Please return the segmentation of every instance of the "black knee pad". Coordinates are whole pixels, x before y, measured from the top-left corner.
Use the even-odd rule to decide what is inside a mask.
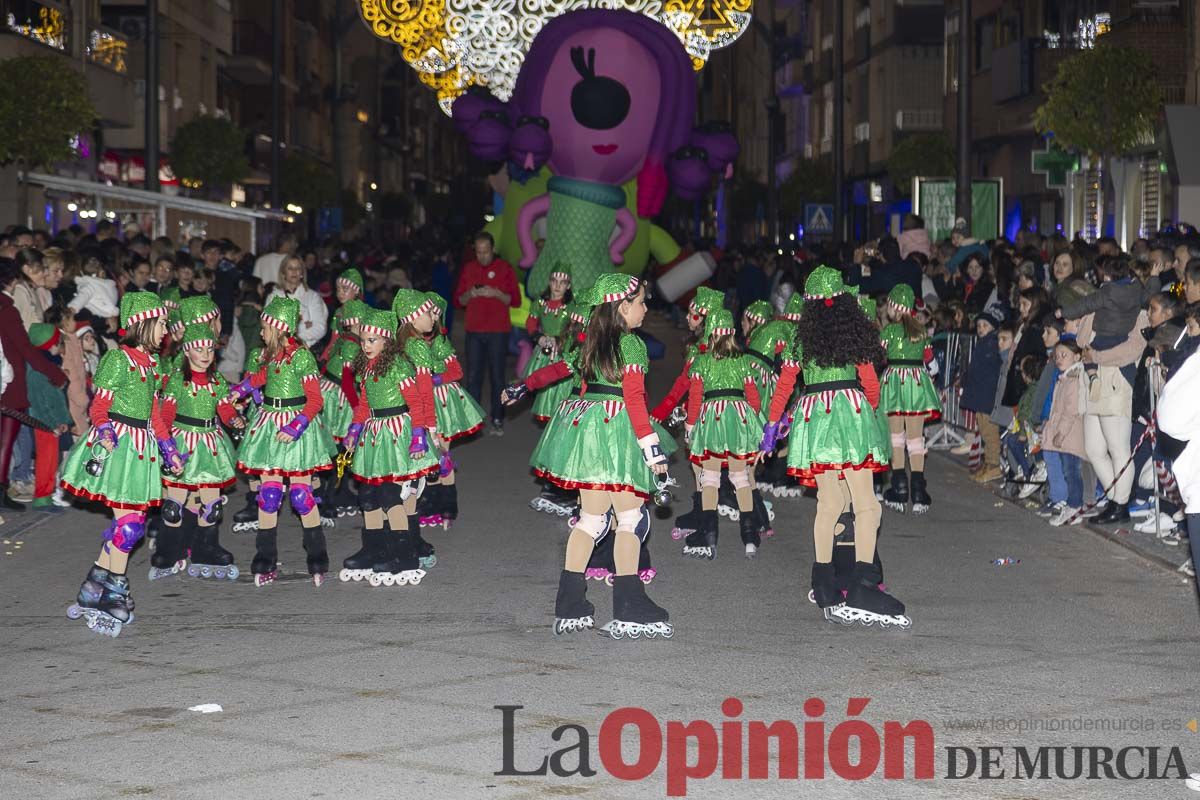
[[[180,524],[183,518],[183,507],[180,503],[168,497],[163,500],[161,508],[161,517],[164,522],[172,526],[176,526]]]
[[[386,511],[398,505],[402,505],[403,501],[402,485],[394,483],[385,483],[376,487],[380,507]]]
[[[648,504],[644,504],[641,508],[641,519],[635,528],[634,532],[644,544],[649,539],[651,528],[651,519],[650,509]]]
[[[382,507],[380,497],[380,493],[381,487],[373,484],[363,483],[359,491],[359,506],[363,512],[369,512],[378,510]]]

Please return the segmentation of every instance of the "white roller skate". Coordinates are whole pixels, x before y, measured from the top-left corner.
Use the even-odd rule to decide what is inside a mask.
[[[556,636],[592,629],[594,625],[594,608],[586,597],[586,581],[583,574],[563,570],[560,574],[560,582],[556,599],[555,618],[553,629]]]
[[[617,640],[625,638],[636,639],[643,637],[652,639],[657,637],[668,638],[673,636],[673,626],[668,622],[669,616],[667,612],[650,600],[646,594],[644,585],[636,575],[617,576],[614,581],[613,604],[613,619],[602,627],[599,632]]]

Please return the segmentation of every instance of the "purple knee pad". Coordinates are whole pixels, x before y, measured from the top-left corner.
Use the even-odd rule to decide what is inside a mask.
[[[311,485],[305,484],[292,485],[289,489],[289,500],[292,508],[298,515],[303,516],[315,509],[317,505],[317,501],[313,494]]]
[[[263,483],[260,488],[257,497],[257,503],[259,510],[265,513],[273,514],[278,512],[282,505],[283,497],[283,486],[281,482],[272,481]]]
[[[105,545],[106,550],[109,543],[123,553],[130,553],[145,534],[144,513],[131,513],[123,516],[111,523],[104,533]]]

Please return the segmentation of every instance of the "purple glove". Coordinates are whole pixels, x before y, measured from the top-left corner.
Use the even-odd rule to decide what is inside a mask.
[[[299,414],[289,423],[281,427],[280,431],[289,435],[295,440],[301,436],[310,424],[309,418],[303,414]]]
[[[262,402],[262,394],[260,390],[252,385],[251,378],[248,377],[239,383],[230,387],[230,396],[231,402],[239,402],[243,400],[247,397],[252,397],[254,402],[260,405]]]
[[[456,466],[449,452],[449,451],[443,453],[439,461],[439,477],[445,478],[456,470]]]
[[[173,469],[181,469],[187,460],[187,456],[182,454],[178,451],[176,443],[173,438],[166,438],[157,440],[159,452],[163,462],[168,465]]]
[[[410,442],[409,453],[410,456],[417,456],[426,453],[428,449],[427,436],[425,428],[419,426],[412,428],[412,437]]]
[[[342,441],[345,450],[352,451],[357,445],[363,429],[363,423],[352,423],[348,428],[345,436]]]
[[[777,424],[777,439],[782,439],[786,438],[790,430],[793,418],[793,414],[786,413]]]
[[[529,393],[529,387],[523,382],[518,382],[508,386],[503,390],[504,398],[507,404],[517,403]]]
[[[117,436],[114,428],[111,422],[105,422],[95,428],[95,432],[96,441],[101,444],[106,446],[111,445],[112,449],[115,449],[117,442]]]
[[[777,442],[780,436],[778,422],[772,423],[768,422],[765,426],[762,440],[759,448],[760,452],[769,453],[775,450]]]
[[[432,384],[436,387],[442,385],[443,381],[443,374],[432,374]]]

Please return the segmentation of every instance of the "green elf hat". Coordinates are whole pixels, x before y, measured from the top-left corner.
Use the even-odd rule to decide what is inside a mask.
[[[220,310],[210,297],[203,295],[199,295],[186,298],[181,301],[179,308],[180,319],[185,326],[200,323],[206,323],[218,318],[220,314]]]
[[[789,298],[786,304],[784,311],[781,315],[784,319],[794,322],[799,322],[802,316],[805,299],[801,293],[795,292]]]
[[[420,314],[434,310],[435,305],[425,293],[410,289],[398,289],[393,301],[392,310],[396,317],[399,325],[407,324]]]
[[[28,334],[30,340],[33,345],[39,349],[48,351],[60,341],[61,337],[61,333],[58,327],[48,323],[35,323],[29,327]]]
[[[594,306],[623,300],[636,294],[640,286],[640,281],[639,277],[618,273],[604,273],[598,277],[591,290],[589,298]]]
[[[732,313],[725,309],[719,309],[708,314],[705,323],[705,340],[711,340],[714,336],[734,335],[736,331],[733,320]]]
[[[689,312],[703,316],[724,306],[725,297],[723,293],[705,286],[699,286],[689,306]]]
[[[210,326],[204,323],[189,324],[185,329],[181,345],[183,351],[204,347],[216,347],[217,343]]]
[[[805,282],[804,291],[805,299],[810,301],[821,300],[826,301],[826,305],[832,305],[833,298],[846,293],[846,287],[843,282],[841,274],[838,270],[823,265],[818,267],[813,271]]]
[[[860,307],[869,320],[875,320],[877,313],[877,303],[875,299],[868,295],[859,295],[858,302]]]
[[[915,297],[913,289],[907,284],[898,284],[889,292],[886,303],[889,308],[895,312],[904,315],[912,313],[915,306]]]
[[[588,288],[575,293],[573,302],[567,307],[567,313],[570,319],[584,326],[588,325],[594,305],[595,305],[593,288]]]
[[[381,336],[388,339],[394,338],[398,325],[397,315],[390,311],[368,309],[361,320],[361,330],[363,335],[372,334]]]
[[[168,318],[168,329],[173,335],[177,336],[181,335],[185,328],[185,324],[183,323],[179,306],[175,305],[174,307],[169,307]]]
[[[444,318],[448,305],[446,299],[436,292],[426,292],[425,295],[435,306],[437,314],[440,318]]]
[[[356,292],[356,296],[361,296],[364,288],[364,280],[362,274],[358,269],[351,267],[340,274],[336,279],[336,283],[347,289],[352,289]]]
[[[764,300],[756,300],[747,306],[742,315],[756,324],[762,324],[771,319],[773,312],[773,308],[770,303]]]
[[[277,296],[268,303],[261,316],[262,322],[290,336],[294,335],[297,329],[300,313],[300,306],[298,301],[292,298]]]
[[[339,307],[337,314],[339,315],[339,324],[348,325],[361,323],[365,314],[371,309],[366,303],[358,299],[351,299]]]
[[[550,275],[550,279],[555,279],[571,281],[571,266],[562,262],[557,262],[554,267]]]
[[[120,304],[120,329],[117,334],[123,336],[125,331],[138,322],[167,315],[167,310],[158,296],[150,292],[137,291],[126,293],[122,298]]]

